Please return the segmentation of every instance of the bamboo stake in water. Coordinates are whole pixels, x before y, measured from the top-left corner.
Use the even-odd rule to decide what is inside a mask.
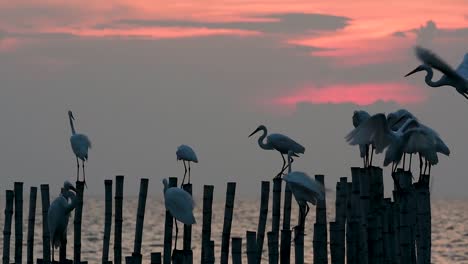
[[[234,202],[236,186],[236,182],[228,182],[227,185],[226,199],[225,208],[224,220],[222,236],[221,253],[221,258],[220,264],[228,264],[229,250],[230,239],[232,219],[234,206]]]
[[[115,222],[114,226],[115,230],[114,231],[114,264],[122,264],[122,234],[123,212],[123,194],[124,180],[124,176],[118,175],[116,178],[115,204],[115,216],[114,220]]]
[[[339,224],[336,222],[331,222],[329,223],[330,237],[330,247],[331,263],[334,264],[340,263],[339,256],[339,242],[338,242],[340,238],[339,229]]]
[[[84,182],[78,181],[76,182],[77,198],[77,205],[74,210],[75,211],[74,224],[74,263],[80,263],[81,261],[81,230],[82,218],[83,200],[84,186]]]
[[[258,247],[257,251],[260,252],[257,256],[257,263],[260,264],[262,256],[261,252],[263,252],[263,244],[264,240],[266,223],[267,219],[269,200],[269,195],[270,185],[269,181],[262,181],[261,188],[261,201],[259,219],[257,233],[257,245]]]
[[[166,264],[170,264],[171,262],[172,246],[173,222],[173,218],[169,211],[167,209],[166,212],[165,217],[164,238],[164,248],[163,263]],[[175,177],[169,177],[169,188],[172,187],[176,187],[177,185],[177,178]]]
[[[391,225],[391,220],[390,216],[391,208],[391,199],[389,198],[385,198],[384,200],[383,209],[382,222],[383,228],[382,232],[383,238],[383,263],[389,264],[392,263],[392,256],[394,253],[392,249],[393,244],[391,242],[393,238],[393,231]]]
[[[150,261],[151,260],[150,264],[161,264],[161,253],[159,252],[153,252],[152,254],[151,252],[151,257]]]
[[[336,194],[336,213],[335,211],[336,217],[336,226],[337,230],[336,244],[336,257],[335,255],[336,263],[345,263],[345,226],[346,220],[347,198],[347,187],[348,185],[346,177],[341,177],[339,182],[337,183]],[[330,241],[331,244],[331,238]]]
[[[399,204],[399,219],[400,221],[399,226],[400,254],[400,263],[411,263],[412,261],[411,239],[412,240],[410,221],[410,206],[411,192],[410,188],[411,182],[411,175],[403,171],[400,170],[396,172],[396,176],[401,186],[401,190],[398,192]]]
[[[67,242],[67,235],[65,235],[61,240],[59,251],[59,259],[60,263],[66,263],[67,258],[66,260]],[[62,186],[61,190],[61,194],[63,194],[65,190]],[[65,230],[65,234],[66,234],[67,230],[66,232]]]
[[[327,232],[327,226],[326,203],[326,199],[322,200],[318,200],[316,207],[316,222],[314,225],[313,246],[314,252],[314,263],[317,264],[327,263],[328,259],[327,238],[328,237]],[[315,180],[322,184],[325,188],[324,175],[315,175]]]
[[[353,185],[352,181],[347,183],[346,192],[346,231],[345,235],[346,241],[346,262],[354,264],[356,260],[356,258],[353,252],[356,252],[355,241],[357,238],[354,231],[356,226],[357,225],[351,221],[353,221],[352,214],[353,207],[352,204],[352,193]]]
[[[43,262],[45,263],[49,263],[50,261],[50,235],[48,227],[48,211],[50,204],[49,189],[49,185],[47,184],[41,184],[40,187],[41,191],[42,209],[42,220],[43,242]]]
[[[183,245],[184,253],[185,257],[185,261],[189,264],[193,263],[193,254],[191,250],[192,227],[192,226],[193,225],[184,225]],[[183,184],[183,189],[186,191],[191,195],[192,195],[192,184]]]
[[[5,214],[5,218],[3,234],[3,264],[9,264],[10,252],[10,245],[11,229],[13,210],[14,195],[14,191],[12,190],[6,190],[6,199]]]
[[[204,253],[207,246],[209,246],[209,242],[211,239],[211,226],[212,210],[213,194],[214,186],[212,185],[205,185],[204,187],[203,202],[203,214],[202,233],[201,256],[201,264],[205,264],[205,253]]]
[[[246,231],[247,249],[247,256],[248,264],[256,264],[257,260],[256,254],[257,254],[256,236],[256,232],[252,231]]]
[[[268,232],[267,234],[268,238],[269,262],[269,264],[277,264],[278,262],[278,249],[277,244],[278,246],[278,241],[274,241],[278,239],[278,236],[273,232]]]
[[[231,243],[232,241],[232,248],[231,246],[232,251],[231,252],[232,256],[232,260],[233,264],[242,264],[242,238],[240,237],[233,237]]]
[[[105,226],[104,228],[103,247],[102,262],[104,263],[108,261],[110,236],[111,232],[112,218],[112,180],[106,180],[104,181],[105,189]]]
[[[273,198],[272,219],[272,232],[279,234],[280,213],[281,205],[281,191],[282,179],[280,178],[274,178],[273,181]]]
[[[140,180],[140,187],[138,203],[137,216],[136,223],[135,236],[134,245],[134,249],[133,253],[136,254],[141,254],[141,249],[143,230],[144,219],[146,202],[147,197],[148,183],[148,178],[144,178]]]
[[[301,206],[299,209],[298,224],[294,229],[294,234],[295,254],[295,263],[298,264],[303,264],[304,262],[304,238],[305,222],[306,221],[302,222],[304,209]]]
[[[360,229],[359,234],[360,232],[359,249],[359,263],[366,264],[368,263],[368,245],[367,222],[367,218],[369,211],[369,169],[360,169],[359,181],[360,195]]]
[[[431,260],[431,217],[430,194],[429,184],[430,182],[430,175],[422,175],[421,180],[418,184],[417,194],[418,214],[418,226],[420,237],[420,243],[418,255],[418,264],[429,264]]]
[[[23,182],[14,182],[14,189],[15,211],[15,263],[22,263],[23,228]]]
[[[207,262],[205,263],[210,264],[214,264],[215,262],[215,255],[214,251],[215,243],[213,240],[210,240],[208,246],[207,250],[208,248]]]
[[[351,189],[350,206],[351,206],[350,213],[350,218],[348,222],[348,231],[347,238],[348,242],[347,257],[347,263],[352,264],[356,264],[360,263],[359,254],[359,250],[360,242],[362,238],[360,234],[361,225],[360,216],[361,216],[360,211],[360,175],[361,169],[357,167],[351,167],[352,183],[349,189]]]
[[[35,221],[36,205],[37,191],[37,187],[31,187],[30,189],[29,210],[28,223],[27,244],[27,264],[33,264],[34,262],[34,235]]]

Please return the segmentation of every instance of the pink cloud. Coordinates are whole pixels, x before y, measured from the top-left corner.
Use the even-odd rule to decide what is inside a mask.
[[[266,103],[270,104],[289,107],[294,107],[297,103],[305,102],[317,104],[335,103],[353,103],[359,105],[368,105],[380,101],[391,101],[402,104],[420,103],[426,101],[427,97],[422,88],[414,87],[406,84],[396,83],[365,83],[361,84],[338,84],[329,86],[321,87],[308,86],[297,90],[289,94],[280,96]]]

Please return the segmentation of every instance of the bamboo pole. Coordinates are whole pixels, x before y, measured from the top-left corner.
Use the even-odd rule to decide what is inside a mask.
[[[317,201],[316,210],[316,222],[314,225],[313,246],[314,254],[314,264],[325,264],[328,262],[327,233],[327,224],[326,203],[326,199]],[[325,188],[324,175],[315,175],[315,180],[322,184]]]
[[[29,210],[28,223],[27,244],[27,264],[33,264],[34,262],[34,237],[35,221],[36,207],[37,191],[37,187],[31,187],[30,189]]]
[[[369,263],[368,260],[368,248],[367,219],[369,212],[369,180],[370,182],[369,176],[370,174],[368,169],[360,169],[359,179],[360,197],[360,229],[359,252],[359,263],[365,264]]]
[[[401,187],[401,191],[398,191],[399,211],[399,231],[400,263],[412,263],[412,258],[411,241],[413,238],[411,233],[410,218],[410,206],[411,192],[410,188],[411,182],[411,178],[407,178],[412,176],[411,175],[401,170],[399,170],[395,173]]]
[[[330,238],[330,248],[331,262],[332,264],[336,264],[340,263],[339,243],[340,236],[339,231],[340,233],[339,227],[339,223],[337,222],[329,222]]]
[[[233,264],[242,264],[242,238],[240,237],[233,237],[231,242],[232,244],[232,248],[231,246],[232,252],[231,250],[232,260]]]
[[[342,176],[337,184],[336,191],[336,196],[335,207],[336,211],[335,213],[336,217],[336,221],[337,235],[335,243],[336,243],[336,252],[335,259],[336,259],[335,263],[345,263],[345,231],[347,208],[347,197],[348,193],[347,189],[348,185],[347,178]],[[331,244],[331,238],[330,241]]]
[[[279,255],[278,252],[278,246],[277,248],[278,242],[279,241],[275,241],[275,239],[277,240],[278,238],[278,236],[273,232],[271,231],[267,233],[268,240],[269,260],[269,264],[277,264]]]
[[[14,195],[14,191],[12,190],[6,190],[6,201],[5,212],[4,210],[5,217],[3,235],[3,264],[9,264],[10,254],[10,245],[11,229],[13,210]]]
[[[114,230],[114,264],[122,264],[122,235],[123,213],[123,197],[124,179],[124,175],[117,175],[116,178],[115,202]]]
[[[74,222],[74,263],[81,263],[81,230],[82,218],[83,200],[84,186],[84,182],[78,181],[76,183],[77,197],[77,201],[78,199],[77,205],[74,210],[75,211]]]
[[[202,236],[201,251],[201,264],[205,264],[205,254],[204,252],[206,248],[209,244],[209,242],[211,239],[211,230],[212,210],[213,194],[214,186],[212,185],[205,185],[204,187],[203,202],[203,214],[202,233],[201,238]]]
[[[392,242],[394,238],[393,236],[393,232],[391,212],[391,199],[389,198],[385,198],[384,201],[383,207],[382,224],[383,246],[383,263],[387,264],[391,264],[393,259],[393,255],[395,254],[393,248],[393,244]]]
[[[41,191],[42,211],[42,221],[43,243],[43,259],[42,259],[44,263],[50,263],[50,235],[48,227],[48,211],[50,204],[49,189],[49,185],[47,184],[41,184],[40,187]]]
[[[171,262],[172,246],[173,222],[173,218],[171,214],[167,209],[166,211],[165,218],[164,239],[164,248],[163,263],[166,264],[170,264]],[[169,188],[172,187],[176,187],[177,185],[177,178],[175,177],[169,177]]]
[[[368,262],[371,263],[379,264],[378,260],[377,249],[376,251],[377,235],[377,223],[375,215],[371,214],[367,217],[367,223],[368,243],[368,251],[369,255]]]
[[[191,247],[192,229],[192,225],[184,225],[183,246],[185,263],[190,264],[194,263],[193,262],[193,255]],[[183,185],[183,189],[189,193],[191,196],[192,194],[192,184],[188,183]]]
[[[352,179],[352,183],[348,187],[351,193],[348,192],[348,213],[351,217],[348,217],[349,221],[347,221],[347,251],[347,263],[352,264],[359,264],[359,247],[361,238],[359,233],[360,229],[360,184],[359,180],[360,176],[360,168],[356,167],[352,167],[351,170]]]
[[[159,252],[152,252],[150,256],[151,264],[161,264],[161,253]]]
[[[291,229],[290,225],[291,213],[292,193],[289,187],[289,183],[286,183],[285,190],[284,200],[283,213],[283,224],[281,232],[280,263],[282,264],[289,264],[291,256]]]
[[[298,224],[294,229],[294,234],[295,254],[295,263],[298,264],[303,264],[304,262],[304,240],[305,220],[304,223],[301,223],[301,219],[303,218],[301,209],[299,209]],[[315,231],[314,234],[315,236]],[[315,251],[314,254],[315,256]]]
[[[149,180],[146,178],[142,178],[140,181],[140,186],[138,204],[135,233],[134,247],[133,254],[135,254],[135,256],[141,255],[141,249],[143,230],[145,211],[147,195],[148,185]]]
[[[109,259],[109,247],[111,230],[112,220],[112,180],[106,180],[104,181],[105,189],[105,223],[103,241],[103,245],[102,262],[105,263],[110,260]]]
[[[417,190],[416,188],[417,210],[417,221],[419,233],[418,258],[418,264],[429,264],[431,260],[431,218],[430,195],[430,188],[429,190],[430,176],[428,175],[422,175],[421,180],[416,184]]]
[[[223,227],[222,238],[220,264],[228,264],[229,250],[230,239],[232,219],[234,206],[234,202],[236,186],[236,182],[228,182],[227,185],[226,197],[225,210]]]
[[[184,254],[183,250],[174,249],[172,255],[172,263],[175,264],[183,264],[184,262]]]
[[[259,264],[261,263],[263,248],[266,224],[268,211],[269,200],[270,182],[268,181],[262,181],[261,188],[261,202],[260,209],[258,226],[257,233],[257,245],[258,247],[257,252],[259,252],[259,254],[257,254],[257,263]]]
[[[60,263],[66,263],[67,261],[66,254],[67,256],[67,235],[65,235],[62,239],[60,244],[59,253],[59,259]],[[65,190],[62,186],[61,190],[61,194],[64,194]],[[64,232],[67,233],[67,231]]]
[[[215,246],[215,242],[212,240],[210,240],[207,248],[208,254],[206,259],[207,259],[206,263],[209,264],[214,264],[215,262],[215,252],[214,250]]]
[[[281,188],[282,182],[281,178],[274,178],[273,181],[273,198],[272,219],[272,231],[276,233],[277,234],[279,234],[280,212],[281,206]]]
[[[248,264],[255,264],[257,260],[256,254],[257,254],[256,236],[256,232],[252,231],[246,231],[247,249],[247,256]]]
[[[23,182],[14,182],[14,189],[15,211],[15,263],[22,263],[23,228]]]

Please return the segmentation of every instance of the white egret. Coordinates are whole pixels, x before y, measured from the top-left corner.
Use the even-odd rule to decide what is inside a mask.
[[[82,163],[83,180],[86,186],[85,172],[85,169],[84,162],[88,160],[88,151],[91,147],[91,142],[89,138],[84,134],[76,133],[74,126],[73,120],[75,120],[75,119],[72,112],[68,110],[68,113],[71,129],[72,134],[70,138],[71,145],[73,152],[74,153],[76,157],[77,167],[77,181],[79,181],[79,158],[82,162]]]
[[[456,70],[455,70],[431,51],[427,49],[417,46],[415,49],[417,58],[424,63],[404,76],[406,77],[420,71],[426,71],[425,81],[428,86],[433,87],[450,86],[454,87],[457,91],[467,99],[468,99],[468,53],[465,54],[463,60]],[[432,67],[438,70],[444,74],[438,81],[432,81],[433,73]]]
[[[176,152],[177,160],[182,160],[184,165],[185,170],[183,179],[181,185],[182,186],[185,180],[185,179],[187,172],[187,167],[185,162],[187,161],[188,165],[188,183],[190,183],[190,179],[191,169],[190,164],[191,162],[198,163],[198,159],[195,153],[191,147],[183,144],[178,147]]]
[[[249,137],[260,131],[263,131],[263,133],[258,140],[258,144],[262,149],[269,150],[275,149],[281,154],[283,161],[283,165],[280,172],[276,177],[281,177],[281,176],[286,168],[286,161],[283,155],[287,155],[288,151],[291,151],[296,154],[303,154],[305,151],[305,147],[301,145],[292,139],[284,135],[280,134],[271,134],[267,136],[267,128],[263,125],[259,125],[257,129],[250,134]],[[266,142],[263,142],[265,138],[266,136]]]
[[[177,224],[177,220],[187,225],[191,225],[197,223],[193,214],[194,202],[192,197],[189,193],[182,189],[177,187],[169,187],[167,179],[163,179],[164,191],[165,207],[171,214],[173,216],[176,229],[175,250],[177,247],[178,229]]]
[[[289,173],[282,178],[287,183],[297,202],[299,206],[300,210],[300,225],[303,225],[306,217],[310,209],[308,203],[311,203],[316,206],[317,200],[325,200],[325,189],[323,185],[312,178],[304,172],[295,171]],[[287,155],[290,156],[290,154]]]
[[[359,145],[360,155],[360,157],[364,159],[363,160],[364,167],[372,166],[372,160],[373,156],[374,148],[373,144],[362,144],[364,145]],[[353,125],[355,128],[365,121],[370,118],[370,114],[367,112],[363,110],[358,110],[360,111],[354,111],[352,119],[353,121]],[[370,161],[369,158],[369,145],[372,145]]]
[[[78,202],[76,196],[72,191],[76,192],[76,190],[70,182],[66,181],[64,183],[63,191],[50,205],[48,211],[48,226],[50,234],[50,240],[52,248],[52,262],[54,259],[54,248],[58,248],[66,237],[68,222],[71,211],[75,208]],[[71,202],[68,202],[70,198]]]

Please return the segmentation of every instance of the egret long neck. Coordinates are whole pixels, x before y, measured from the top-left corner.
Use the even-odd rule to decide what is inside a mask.
[[[71,116],[69,116],[69,120],[71,128],[72,134],[75,135],[76,133],[74,126],[73,120],[72,120]]]
[[[267,130],[266,128],[262,128],[262,130],[263,134],[260,136],[258,140],[258,144],[262,149],[269,150],[273,149],[273,147],[267,142],[268,143],[264,143],[264,139],[265,139],[267,134]]]
[[[415,119],[411,118],[407,119],[405,123],[400,127],[398,131],[399,133],[403,133],[411,124],[417,124],[417,121]]]
[[[68,198],[72,199],[71,200],[71,203],[67,203],[67,205],[65,209],[66,210],[66,214],[70,213],[73,209],[74,210],[78,203],[78,200],[76,196],[73,192],[69,191],[65,193],[67,194],[65,195],[64,195],[68,202]]]
[[[432,68],[428,67],[425,69],[427,74],[426,73],[425,80],[426,84],[430,86],[431,87],[440,87],[446,85],[448,85],[448,83],[443,77],[441,78],[437,81],[432,81],[433,76],[433,72]]]

